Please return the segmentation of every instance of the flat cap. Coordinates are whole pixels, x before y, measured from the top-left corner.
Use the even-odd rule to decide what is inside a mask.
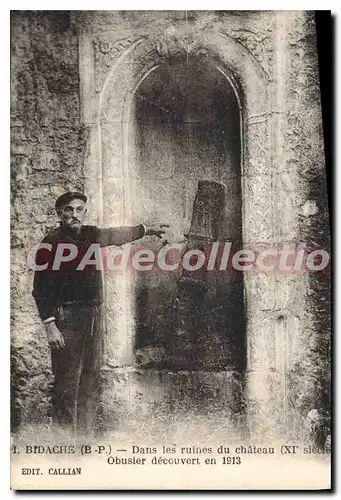
[[[87,202],[87,198],[84,194],[77,192],[71,192],[71,191],[65,193],[57,198],[55,205],[56,210],[60,209],[63,206],[69,203],[71,200],[76,199],[80,199],[86,203]]]

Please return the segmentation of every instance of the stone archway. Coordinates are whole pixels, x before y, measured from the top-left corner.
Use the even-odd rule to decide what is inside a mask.
[[[139,37],[115,41],[111,33],[103,33],[92,40],[85,36],[81,44],[81,54],[89,55],[89,43],[94,46],[93,58],[85,57],[86,61],[94,70],[82,80],[88,97],[84,100],[83,114],[85,123],[89,123],[90,145],[89,154],[85,165],[86,189],[94,209],[98,216],[96,222],[106,226],[130,223],[130,209],[126,202],[128,198],[124,180],[129,167],[128,154],[129,115],[132,98],[141,81],[156,67],[168,59],[179,56],[186,57],[189,53],[212,60],[233,87],[240,105],[241,119],[242,153],[241,157],[243,240],[245,245],[255,246],[272,241],[272,203],[268,196],[271,191],[271,163],[270,146],[271,122],[268,110],[268,83],[265,73],[246,48],[233,39],[216,31],[195,34],[195,41],[181,27],[168,37]],[[247,331],[247,400],[251,409],[261,407],[271,413],[271,405],[265,404],[273,398],[272,377],[276,359],[275,341],[268,315],[263,312],[259,302],[259,290],[271,297],[272,284],[253,276],[245,276]],[[107,333],[105,339],[103,365],[107,370],[133,365],[133,352],[134,322],[126,320],[134,317],[129,283],[125,279],[109,278],[106,282],[106,299]],[[260,428],[255,415],[251,423]],[[269,426],[271,428],[271,418],[266,418]]]

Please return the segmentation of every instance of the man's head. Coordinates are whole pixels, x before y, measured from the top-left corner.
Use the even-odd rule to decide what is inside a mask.
[[[56,211],[60,219],[61,224],[72,229],[76,230],[80,229],[84,221],[87,211],[85,207],[87,201],[87,197],[81,193],[75,192],[67,192],[59,197],[56,201],[55,205]]]

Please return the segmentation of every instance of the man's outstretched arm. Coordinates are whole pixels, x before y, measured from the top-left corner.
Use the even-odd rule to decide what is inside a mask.
[[[99,228],[98,238],[101,246],[112,246],[110,245],[120,246],[125,243],[128,243],[139,239],[145,236],[157,236],[159,239],[165,232],[163,228],[170,226],[166,224],[161,224],[157,226],[147,226],[143,224],[135,226],[122,226],[111,228]]]

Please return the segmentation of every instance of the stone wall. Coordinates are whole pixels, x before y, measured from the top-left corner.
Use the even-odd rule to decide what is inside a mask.
[[[31,296],[33,273],[26,265],[25,258],[28,248],[39,242],[47,231],[56,225],[57,221],[54,209],[54,201],[57,196],[70,189],[83,190],[83,161],[85,144],[83,130],[80,120],[80,103],[78,61],[78,37],[70,28],[69,13],[19,12],[12,13],[11,46],[11,201],[12,243],[11,265],[12,376],[12,420],[14,428],[20,423],[46,421],[49,409],[49,388],[51,380],[50,362],[45,330],[38,317],[33,297]]]

